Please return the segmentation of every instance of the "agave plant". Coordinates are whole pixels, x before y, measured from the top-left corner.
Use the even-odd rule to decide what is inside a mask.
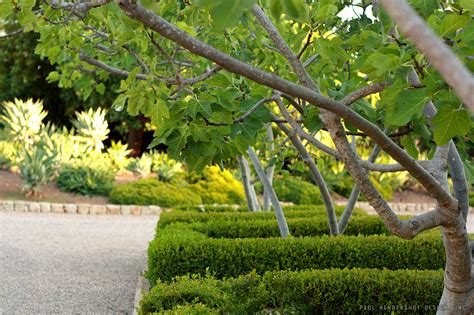
[[[70,160],[73,156],[75,152],[75,147],[73,139],[73,131],[69,131],[66,127],[59,129],[54,125],[49,123],[42,128],[40,140],[38,141],[36,145],[42,148],[42,149],[47,155],[53,159],[54,163],[55,174],[56,176],[62,164]]]
[[[0,121],[3,125],[8,136],[15,142],[27,146],[31,145],[38,139],[40,131],[42,127],[42,121],[48,113],[43,110],[43,106],[41,101],[32,102],[34,101],[29,98],[26,102],[21,100],[15,99],[14,102],[5,102],[3,106],[3,113],[0,117]]]
[[[19,165],[20,175],[24,181],[22,188],[27,196],[38,195],[40,187],[53,179],[55,171],[55,160],[45,152],[41,146],[36,146],[30,150],[23,147],[19,154],[22,161]]]
[[[16,157],[16,153],[17,151],[13,143],[1,140],[0,141],[0,169],[4,168],[8,168],[14,164]]]
[[[183,164],[175,160],[169,158],[167,153],[152,153],[152,170],[157,173],[157,175],[160,181],[167,182],[171,181],[177,174],[183,171]]]
[[[117,142],[116,142],[112,140],[111,143],[111,147],[107,148],[107,153],[114,167],[118,171],[122,170],[127,166],[128,162],[127,156],[130,154],[131,150],[129,150],[127,145],[126,144],[122,144],[121,141]]]
[[[146,177],[150,174],[152,165],[152,160],[149,154],[145,153],[144,152],[140,158],[133,159],[129,164],[127,168],[132,171],[135,175],[137,175],[142,178]]]
[[[90,145],[91,149],[99,152],[104,148],[103,142],[107,137],[109,133],[108,124],[105,118],[106,110],[100,108],[96,110],[90,109],[86,112],[76,112],[76,119],[72,120],[72,122],[78,134]]]

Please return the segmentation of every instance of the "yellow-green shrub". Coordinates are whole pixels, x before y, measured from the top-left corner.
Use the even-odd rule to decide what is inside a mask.
[[[109,200],[113,203],[118,204],[151,205],[155,205],[167,207],[171,207],[178,204],[183,205],[188,205],[201,204],[203,199],[193,191],[185,187],[181,187],[162,182],[155,178],[149,178],[147,179],[143,179],[130,183],[115,186],[112,190],[109,196]]]
[[[222,172],[218,166],[211,166],[206,168],[203,172],[200,180],[190,186],[190,188],[200,195],[204,204],[212,204],[216,203],[221,204],[241,204],[245,199],[244,190],[242,184],[237,180],[233,176],[228,170],[222,170]]]

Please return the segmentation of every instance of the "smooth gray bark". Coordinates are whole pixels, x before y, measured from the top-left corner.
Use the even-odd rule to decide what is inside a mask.
[[[285,238],[290,235],[289,229],[282,209],[279,201],[276,194],[269,181],[253,149],[249,145],[247,151],[257,174],[264,187],[268,192],[274,211],[276,216],[279,228],[281,237]]]
[[[281,123],[277,123],[282,131],[286,134],[293,144],[306,164],[307,164],[314,180],[319,189],[325,206],[328,219],[330,234],[333,235],[338,235],[339,233],[338,225],[333,202],[326,184],[316,164],[303,144],[296,134],[294,130],[291,130]],[[286,109],[281,99],[278,96],[275,100],[282,114],[291,126],[296,126],[296,123]]]
[[[245,157],[241,155],[237,157],[238,161],[238,162],[241,174],[243,187],[244,187],[244,190],[246,197],[248,209],[252,212],[257,211],[256,202],[254,193],[252,193],[253,187],[251,183],[250,176],[250,171],[249,167],[248,162]]]
[[[266,125],[267,142],[268,140],[269,144],[269,151],[272,152],[274,151],[274,145],[273,141],[274,141],[273,131],[270,123]],[[266,190],[264,190],[264,192],[263,211],[269,211],[271,206],[271,203],[270,198]],[[270,165],[272,166],[267,167],[266,174],[271,184],[273,182],[273,178],[275,169],[275,165]]]

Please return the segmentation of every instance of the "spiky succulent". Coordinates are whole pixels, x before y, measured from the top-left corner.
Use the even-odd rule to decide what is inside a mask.
[[[37,140],[43,124],[42,121],[46,116],[47,112],[43,110],[43,106],[41,101],[34,102],[31,98],[26,101],[16,99],[12,102],[5,102],[3,105],[3,113],[0,117],[0,121],[4,126],[6,132],[10,139],[19,144],[28,146],[32,144]]]
[[[150,174],[152,165],[152,160],[149,154],[145,153],[143,153],[141,157],[132,160],[129,165],[128,168],[130,170],[135,174],[142,178],[146,177]]]
[[[128,158],[126,157],[130,154],[131,150],[129,150],[126,144],[122,144],[120,141],[116,142],[112,140],[111,143],[111,147],[107,148],[107,152],[112,163],[118,172],[119,171],[125,168],[128,163]]]
[[[162,152],[160,153],[152,153],[152,170],[157,173],[157,175],[160,181],[167,182],[171,181],[177,174],[183,171],[183,165],[179,162],[168,157],[167,153]]]
[[[24,181],[22,189],[27,195],[37,195],[40,187],[53,179],[55,171],[55,160],[44,151],[42,147],[37,146],[29,150],[23,147],[20,153],[22,162],[19,163],[20,175]]]
[[[90,146],[93,150],[97,151],[101,151],[104,147],[103,142],[107,137],[109,133],[108,124],[105,118],[106,114],[106,110],[99,108],[95,110],[91,108],[86,112],[76,112],[76,119],[72,120],[72,122],[79,136],[83,138]]]

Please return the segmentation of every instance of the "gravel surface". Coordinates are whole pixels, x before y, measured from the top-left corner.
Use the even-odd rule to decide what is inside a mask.
[[[55,214],[14,213],[0,212],[0,314],[131,314],[133,310],[134,295],[139,273],[144,270],[146,263],[146,253],[148,242],[154,237],[154,230],[158,217],[154,216],[106,216]]]

